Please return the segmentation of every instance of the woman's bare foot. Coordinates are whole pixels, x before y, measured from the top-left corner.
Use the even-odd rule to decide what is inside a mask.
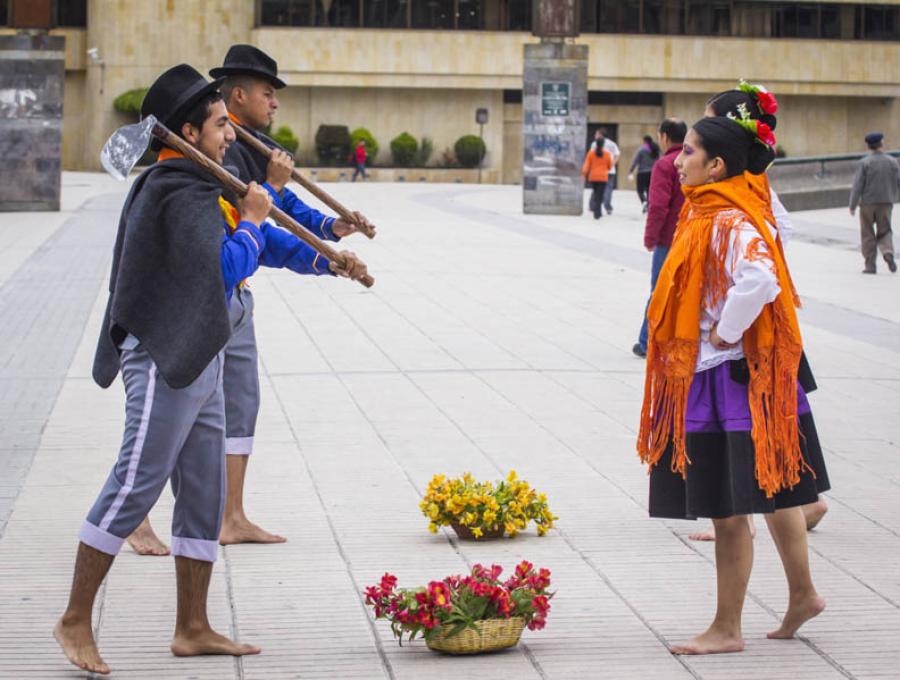
[[[671,647],[671,653],[678,655],[699,655],[742,652],[744,648],[744,641],[741,636],[723,632],[712,627],[705,632],[683,645],[676,645]]]
[[[791,639],[803,624],[821,613],[826,607],[826,601],[820,596],[815,594],[799,602],[790,604],[781,625],[778,629],[767,634],[768,639]]]
[[[283,543],[287,541],[285,537],[267,532],[257,525],[244,518],[243,520],[234,521],[224,520],[220,531],[219,542],[222,545],[226,545],[246,543],[255,543],[270,544]]]
[[[160,540],[150,525],[149,518],[145,518],[139,526],[126,540],[136,554],[140,555],[159,556],[166,556],[170,554],[170,550],[168,546]]]
[[[820,522],[829,509],[825,500],[820,497],[818,501],[804,506],[802,508],[808,531],[814,529]]]
[[[81,669],[96,674],[106,675],[110,673],[110,668],[103,660],[96,646],[90,622],[84,624],[74,623],[65,623],[65,616],[58,621],[53,630],[53,634],[67,658],[72,664]]]
[[[711,524],[705,531],[689,534],[688,538],[693,541],[716,541],[715,526]],[[750,528],[751,539],[756,537],[756,527],[751,515],[747,515]]]
[[[171,644],[171,651],[175,656],[226,655],[239,656],[260,654],[261,648],[252,645],[236,642],[208,628],[200,631],[187,633],[176,633]]]

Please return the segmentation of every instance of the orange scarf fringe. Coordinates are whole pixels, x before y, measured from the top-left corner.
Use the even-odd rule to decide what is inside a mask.
[[[637,447],[640,458],[651,467],[657,464],[672,442],[672,471],[685,476],[690,459],[685,444],[685,421],[688,395],[695,370],[700,341],[700,319],[705,304],[714,307],[725,298],[730,285],[725,264],[728,247],[736,230],[749,221],[760,233],[743,255],[754,260],[767,251],[771,256],[780,288],[778,298],[766,306],[741,339],[750,372],[748,395],[752,421],[751,436],[755,447],[757,484],[769,497],[798,483],[803,469],[809,470],[801,454],[797,407],[797,369],[803,348],[795,309],[798,301],[779,239],[773,236],[765,221],[773,222],[767,182],[739,176],[711,184],[682,188],[686,198],[671,250],[659,277],[648,311],[649,336],[645,388]],[[742,254],[735,249],[734,259]]]

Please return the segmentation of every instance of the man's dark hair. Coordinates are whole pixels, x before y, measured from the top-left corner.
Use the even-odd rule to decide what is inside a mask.
[[[171,131],[179,137],[183,138],[182,129],[184,123],[189,123],[198,129],[202,128],[205,121],[209,118],[211,106],[215,103],[222,100],[221,92],[215,91],[204,96],[193,104],[183,112],[178,112],[176,116],[170,121],[168,126]],[[150,147],[151,151],[159,152],[163,146],[162,142],[155,138],[151,142]]]
[[[659,125],[659,132],[667,135],[671,142],[678,144],[683,143],[687,132],[687,127],[685,122],[679,119],[671,118],[667,118]]]
[[[608,135],[607,129],[605,127],[601,127],[597,129],[595,134],[598,133],[604,137]]]
[[[224,100],[228,102],[234,89],[239,88],[246,90],[250,89],[255,82],[266,79],[256,77],[248,74],[237,74],[228,76],[223,83],[220,89]]]

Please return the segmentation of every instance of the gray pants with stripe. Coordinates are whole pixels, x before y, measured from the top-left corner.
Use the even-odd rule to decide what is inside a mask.
[[[232,326],[232,334],[224,351],[224,386],[226,429],[225,453],[231,455],[248,455],[252,453],[256,426],[260,405],[260,390],[258,366],[258,355],[253,317],[254,305],[253,296],[247,286],[236,288],[231,299],[229,310]]]
[[[223,354],[219,354],[193,383],[184,389],[173,389],[166,384],[148,353],[138,347],[122,350],[122,374],[126,392],[126,419],[122,444],[117,461],[81,529],[80,540],[92,548],[111,555],[117,554],[123,542],[148,514],[169,479],[175,497],[171,547],[173,555],[214,562],[218,553],[218,539],[225,499],[226,477],[224,458]]]

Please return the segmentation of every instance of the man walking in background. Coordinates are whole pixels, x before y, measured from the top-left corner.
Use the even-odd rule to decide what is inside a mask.
[[[603,139],[604,147],[610,154],[612,160],[612,164],[609,173],[604,195],[603,206],[608,214],[612,214],[613,210],[612,201],[613,192],[617,187],[617,177],[616,170],[620,157],[620,150],[616,142],[609,138],[605,129],[601,129]]]
[[[891,273],[897,272],[892,239],[891,218],[893,203],[897,202],[900,189],[900,163],[894,158],[884,153],[883,133],[870,133],[864,138],[870,153],[862,159],[855,176],[850,198],[850,214],[854,215],[858,206],[860,210],[861,248],[865,263],[864,274],[875,274],[877,253],[879,249]]]
[[[671,246],[680,211],[684,201],[679,178],[674,163],[675,159],[681,151],[687,130],[686,124],[681,120],[669,118],[663,121],[658,130],[659,147],[664,150],[664,155],[655,162],[652,170],[648,201],[649,205],[644,237],[644,245],[652,254],[651,277],[651,297],[655,287],[658,276]],[[639,340],[633,347],[633,352],[636,356],[645,357],[647,352],[648,336],[648,325],[645,306],[644,318],[639,334]]]

